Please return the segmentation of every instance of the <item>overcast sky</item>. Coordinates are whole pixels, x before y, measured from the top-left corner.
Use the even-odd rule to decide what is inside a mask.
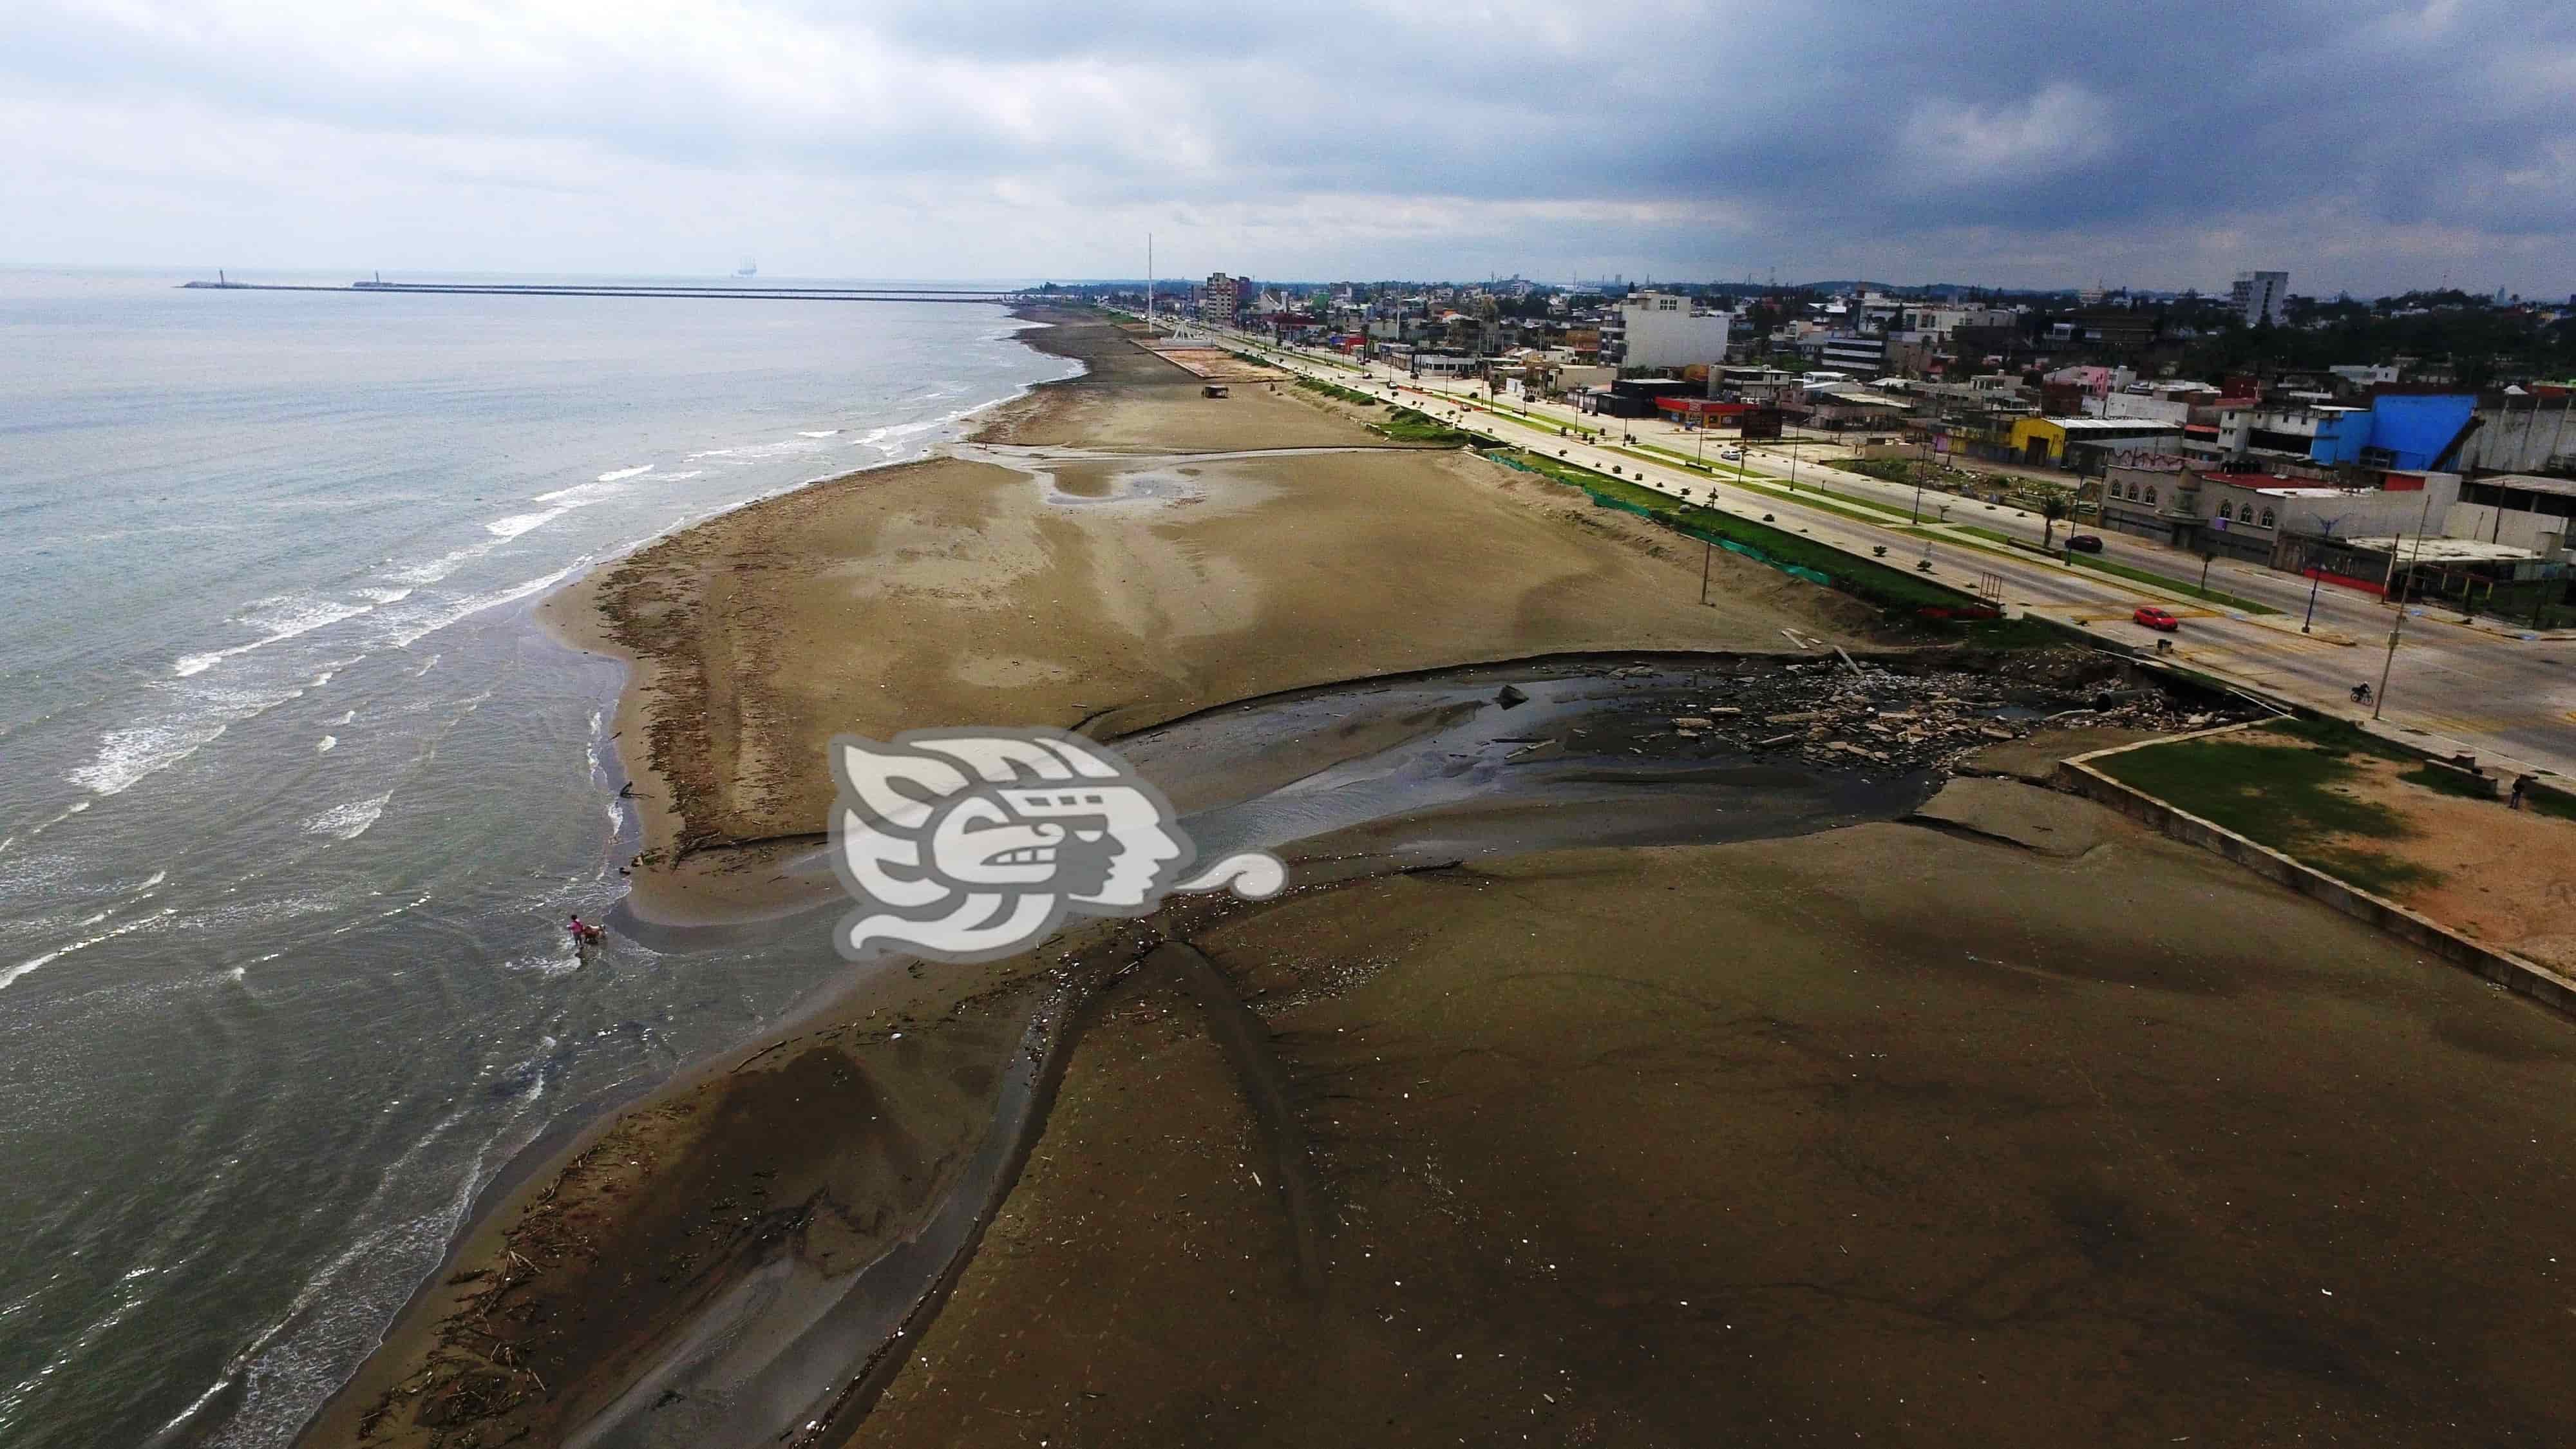
[[[923,278],[1137,276],[1150,229],[1162,276],[1226,270],[1277,279],[1651,276],[2219,287],[2241,268],[2286,268],[2297,292],[2371,294],[2439,283],[2565,297],[2576,283],[2576,5],[2518,0],[2013,3],[2009,0],[1725,0],[1243,4],[1238,0],[617,0],[9,0],[0,56],[0,261],[338,269],[718,273],[754,256],[765,274]]]

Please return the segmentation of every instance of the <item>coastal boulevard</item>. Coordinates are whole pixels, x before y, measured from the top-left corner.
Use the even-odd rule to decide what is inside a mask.
[[[1721,511],[1774,524],[1864,557],[1884,547],[1884,562],[1906,568],[1928,559],[1934,579],[1973,591],[1985,575],[2001,582],[2005,610],[2043,615],[2118,644],[2140,646],[2157,637],[2130,619],[2142,603],[2167,607],[2182,619],[2171,657],[2186,665],[2431,748],[2473,753],[2489,768],[2576,776],[2576,639],[2514,637],[2469,623],[2447,608],[2409,606],[2378,720],[2349,694],[2358,682],[2378,687],[2396,609],[2334,586],[2315,591],[2313,627],[2303,632],[2312,586],[2306,578],[2221,559],[2210,566],[2208,587],[2280,611],[2269,615],[2221,607],[2172,590],[1990,543],[1959,530],[1968,523],[2038,544],[2045,523],[2030,511],[1923,491],[1920,527],[1910,526],[1917,490],[1815,463],[1804,444],[1748,448],[1737,480],[1555,432],[1621,422],[1638,440],[1680,452],[1700,441],[1678,426],[1647,420],[1607,420],[1541,404],[1513,403],[1540,422],[1530,424],[1470,397],[1465,388],[1352,367],[1237,333],[1229,337],[1307,375],[1437,413],[1453,426],[1622,477],[1666,494],[1710,497]],[[2196,585],[2203,563],[2199,557],[2104,533],[2109,560]],[[1829,503],[1834,495],[1907,511],[1881,524]],[[1827,507],[1783,496],[1829,483]]]

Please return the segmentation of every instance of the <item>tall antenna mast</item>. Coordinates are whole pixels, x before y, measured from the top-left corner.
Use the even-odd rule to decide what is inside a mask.
[[[1147,238],[1147,287],[1146,291],[1147,309],[1146,319],[1150,329],[1154,321],[1155,309],[1154,284],[1153,249],[1152,234],[1149,230]]]

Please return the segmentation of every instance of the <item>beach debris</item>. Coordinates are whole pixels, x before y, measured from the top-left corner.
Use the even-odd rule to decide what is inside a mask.
[[[1713,718],[1701,716],[1677,716],[1669,719],[1669,724],[1677,730],[1705,730],[1713,727]]]
[[[1505,709],[1513,708],[1527,701],[1530,696],[1515,685],[1506,684],[1494,696],[1496,703]]]

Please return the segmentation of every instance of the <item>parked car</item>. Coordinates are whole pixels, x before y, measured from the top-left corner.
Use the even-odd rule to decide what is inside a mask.
[[[2133,621],[2140,625],[2163,632],[2176,632],[2181,621],[2168,610],[2153,606],[2141,606],[2133,611]]]
[[[2067,540],[2066,546],[2071,551],[2098,554],[2102,552],[2104,547],[2103,541],[2098,535],[2084,534],[2073,534]]]
[[[1722,449],[1719,455],[1721,459],[1731,461],[1740,461],[1744,456],[1743,450],[1739,448]]]

